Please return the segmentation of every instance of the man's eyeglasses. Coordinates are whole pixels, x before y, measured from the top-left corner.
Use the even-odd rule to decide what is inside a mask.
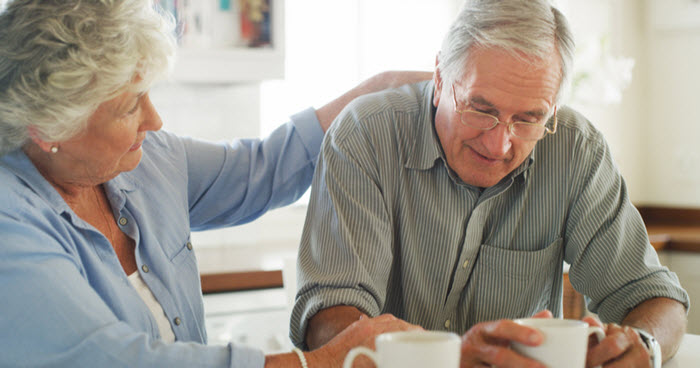
[[[553,121],[552,128],[547,127],[546,122],[538,123],[534,123],[522,121],[517,121],[510,123],[500,121],[499,119],[492,115],[469,109],[458,110],[454,84],[452,84],[454,107],[455,112],[461,115],[461,123],[472,128],[486,131],[494,128],[499,124],[503,124],[507,126],[510,133],[514,136],[524,140],[535,141],[542,139],[548,134],[555,134],[557,127],[557,107],[554,108]]]

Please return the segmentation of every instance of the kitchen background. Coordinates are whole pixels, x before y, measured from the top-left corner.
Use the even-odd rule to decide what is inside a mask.
[[[286,120],[288,116],[308,106],[318,107],[377,72],[393,69],[432,70],[443,36],[463,1],[455,0],[160,0],[161,4],[187,22],[179,29],[181,48],[172,80],[154,87],[150,97],[164,119],[164,128],[182,134],[214,140],[262,136]],[[577,67],[568,103],[583,112],[606,136],[636,205],[693,209],[700,207],[700,108],[697,89],[700,84],[700,0],[554,0],[569,19],[577,39]],[[285,288],[204,295],[211,344],[235,341],[261,347],[270,352],[290,349],[287,337],[289,301],[292,295],[294,260],[306,211],[304,197],[295,205],[272,211],[253,223],[231,229],[192,234],[202,273],[260,270],[284,270]],[[678,274],[696,306],[700,302],[700,252],[661,251],[661,261]],[[700,313],[691,308],[689,332],[700,334]]]
[[[156,87],[150,95],[169,131],[215,140],[264,135],[306,106],[318,107],[376,72],[393,69],[432,70],[443,35],[461,5],[461,0],[271,0],[266,11],[267,39],[252,41],[243,23],[251,20],[248,13],[259,0],[189,2],[188,14],[191,27],[182,33],[180,56],[172,80]],[[700,80],[700,0],[560,0],[554,1],[568,17],[577,39],[577,66],[568,103],[583,112],[605,134],[625,179],[635,205],[686,208],[700,208],[700,108],[697,91]],[[275,351],[287,349],[288,308],[293,286],[293,265],[306,211],[306,196],[294,205],[272,211],[253,223],[234,228],[193,234],[202,273],[285,269],[285,288],[205,295],[212,344],[233,340]],[[686,252],[661,252],[661,261],[678,274],[694,302],[700,302],[700,256]],[[691,312],[689,332],[700,333],[700,313]]]

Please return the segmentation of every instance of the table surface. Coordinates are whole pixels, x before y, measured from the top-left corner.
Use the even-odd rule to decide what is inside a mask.
[[[677,368],[700,367],[700,335],[686,334],[676,355],[662,366],[665,368]]]

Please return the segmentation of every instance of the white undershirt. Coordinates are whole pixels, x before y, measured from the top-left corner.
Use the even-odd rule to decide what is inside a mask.
[[[161,304],[157,301],[150,289],[145,283],[137,271],[128,276],[128,279],[139,295],[151,312],[157,323],[162,341],[167,342],[174,342],[175,340],[174,332],[170,323],[162,308]]]

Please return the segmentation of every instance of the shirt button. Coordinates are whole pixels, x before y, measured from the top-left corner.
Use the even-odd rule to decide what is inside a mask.
[[[450,320],[446,320],[444,324],[445,329],[446,328],[449,328],[450,326]]]
[[[192,250],[193,247],[191,242],[187,242],[186,246],[188,250]]]
[[[469,261],[467,259],[463,264],[462,266],[464,270],[465,269],[466,269],[468,265]]]
[[[176,326],[177,325],[179,326],[181,323],[181,319],[179,317],[175,317],[177,318],[174,318],[174,322]]]
[[[148,273],[149,271],[149,267],[146,265],[142,265],[142,267],[141,267],[144,273]]]
[[[120,217],[119,222],[119,223],[121,226],[125,226],[128,222],[128,220],[124,217]]]

